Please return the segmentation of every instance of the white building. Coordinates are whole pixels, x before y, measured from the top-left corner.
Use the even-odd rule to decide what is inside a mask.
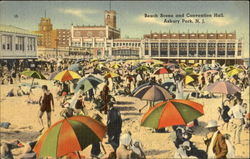
[[[33,59],[37,58],[37,38],[38,34],[33,33],[30,31],[13,26],[0,24],[0,59],[8,60],[27,59]]]

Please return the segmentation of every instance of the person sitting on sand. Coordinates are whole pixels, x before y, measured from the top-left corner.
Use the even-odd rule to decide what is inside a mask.
[[[60,112],[60,116],[64,117],[65,118],[69,118],[75,115],[76,114],[78,113],[72,108],[70,108],[70,103],[66,103],[64,106],[65,108]]]
[[[13,88],[7,93],[7,97],[11,97],[15,96],[14,92],[14,88]]]
[[[44,95],[40,97],[39,101],[40,107],[40,111],[39,120],[43,128],[39,131],[41,131],[44,129],[43,120],[42,122],[42,117],[45,111],[47,114],[47,123],[49,128],[51,124],[51,110],[54,111],[54,103],[53,96],[48,89],[47,85],[43,85],[42,88],[42,89],[44,93]],[[52,105],[52,110],[51,108]]]
[[[131,159],[132,151],[128,148],[131,146],[132,140],[131,136],[127,133],[125,134],[123,134],[120,139],[120,146],[117,148],[116,153],[116,159]]]

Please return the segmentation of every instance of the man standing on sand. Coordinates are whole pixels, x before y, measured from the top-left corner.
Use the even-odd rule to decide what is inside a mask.
[[[207,152],[206,150],[209,159],[215,158],[218,159],[226,159],[226,154],[227,156],[228,150],[227,145],[224,137],[218,129],[217,121],[215,120],[211,120],[210,122],[209,120],[207,127],[209,131],[209,133],[205,139],[204,140],[204,141],[207,146]]]
[[[39,131],[41,132],[44,128],[42,117],[45,111],[46,111],[47,115],[47,121],[48,129],[51,125],[51,105],[53,106],[52,111],[54,111],[54,103],[53,96],[48,89],[47,85],[43,85],[42,88],[42,89],[44,93],[44,95],[40,97],[39,101],[40,109],[39,120],[43,128]]]

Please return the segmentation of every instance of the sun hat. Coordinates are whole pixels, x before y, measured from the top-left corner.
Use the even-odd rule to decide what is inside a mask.
[[[217,127],[219,126],[216,120],[211,120],[208,122],[208,126],[207,124],[206,128],[210,128]]]

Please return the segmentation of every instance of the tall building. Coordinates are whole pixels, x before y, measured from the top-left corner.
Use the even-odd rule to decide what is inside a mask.
[[[64,47],[68,47],[69,45],[70,36],[71,34],[69,29],[53,29],[53,25],[50,18],[41,18],[40,22],[38,26],[39,29],[36,32],[42,35],[38,40],[38,46],[44,48],[53,48]]]
[[[38,31],[35,31],[38,33],[42,35],[42,36],[38,38],[38,46],[41,47],[47,48],[51,48],[52,42],[52,37],[51,39],[52,34],[53,26],[51,22],[50,18],[41,18],[40,22],[38,27],[39,27]]]
[[[112,10],[107,11],[106,9],[104,16],[104,22],[105,26],[110,26],[108,27],[116,28],[116,11]]]

